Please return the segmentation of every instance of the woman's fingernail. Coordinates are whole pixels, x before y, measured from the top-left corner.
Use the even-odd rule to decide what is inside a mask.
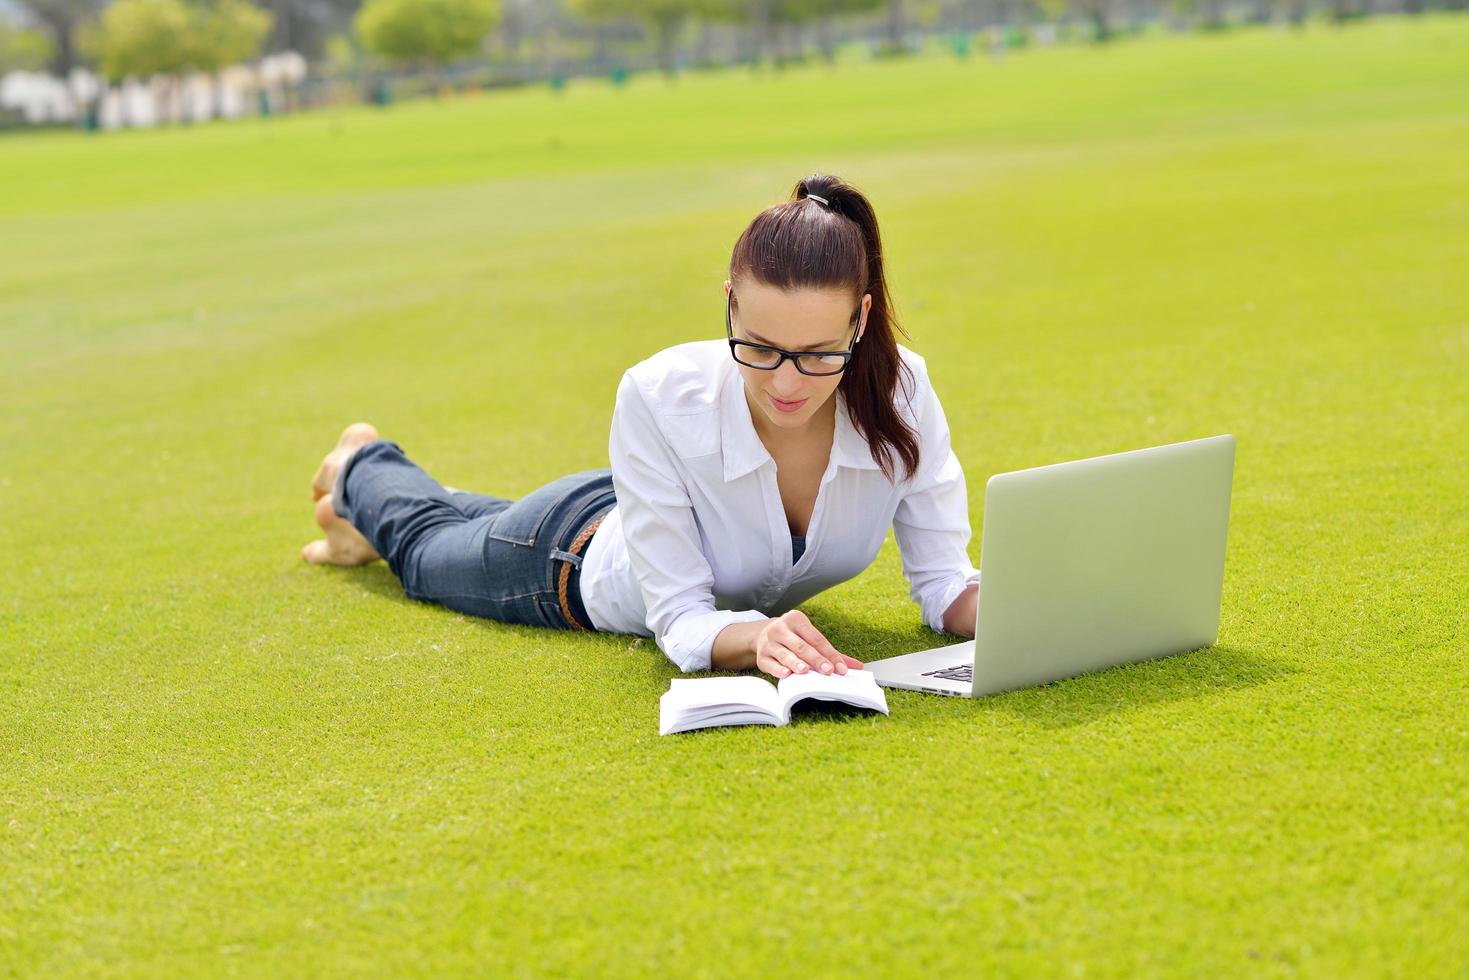
[[[824,673],[830,673],[832,669],[831,665],[828,663],[823,663],[821,666],[821,671]]]

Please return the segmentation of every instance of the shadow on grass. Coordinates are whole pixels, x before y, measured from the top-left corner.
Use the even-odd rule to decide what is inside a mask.
[[[1207,698],[1219,692],[1258,686],[1300,671],[1284,661],[1240,648],[1219,644],[1175,655],[1119,666],[1024,689],[984,696],[973,701],[905,691],[889,691],[890,696],[922,698],[930,714],[1001,710],[1042,728],[1062,728],[1088,724],[1103,718],[1174,702]],[[823,607],[819,614],[821,631],[841,650],[866,662],[961,640],[936,634],[920,623],[898,629]],[[358,567],[323,566],[324,573],[400,604],[418,608],[435,606],[409,598],[384,561]],[[810,721],[841,721],[866,716],[869,712],[838,703],[815,701],[796,706],[792,712]],[[495,620],[466,616],[467,620],[493,630],[541,630],[545,628],[503,623]],[[746,672],[714,671],[716,677]]]
[[[505,631],[507,636],[514,632],[520,632],[539,637],[550,632],[556,638],[620,637],[625,641],[635,637],[608,633],[588,634],[527,624],[511,623],[458,611],[437,603],[417,600],[407,596],[399,580],[392,572],[385,561],[378,560],[363,566],[346,567],[331,565],[319,566],[322,570],[340,584],[354,586],[403,606],[416,610],[432,610],[450,617],[456,617],[473,626],[493,631]]]
[[[837,649],[864,662],[868,662],[949,643],[963,642],[961,637],[937,634],[915,619],[910,626],[899,628],[851,616],[829,606],[823,606],[818,609],[807,610],[812,620]]]
[[[1119,666],[1024,689],[984,696],[972,702],[916,692],[890,691],[890,696],[921,698],[932,711],[961,713],[974,710],[1006,712],[1045,729],[1089,724],[1099,719],[1178,701],[1207,698],[1222,691],[1255,687],[1300,670],[1279,659],[1236,647],[1218,644],[1170,656]],[[894,628],[855,619],[827,608],[821,612],[822,630],[838,648],[867,662],[961,640],[957,637],[941,637],[920,624],[911,628]]]
[[[1004,711],[1043,728],[1062,728],[1087,724],[1103,718],[1179,701],[1207,699],[1220,692],[1255,687],[1300,670],[1280,660],[1231,646],[1215,645],[1176,655],[1114,667],[1034,687],[982,697],[976,702],[992,710]]]
[[[322,572],[340,583],[353,585],[375,594],[402,604],[417,607],[425,605],[407,597],[397,577],[393,574],[385,561],[378,560],[362,566],[347,567],[329,564],[318,566]],[[446,608],[445,612],[453,613]]]

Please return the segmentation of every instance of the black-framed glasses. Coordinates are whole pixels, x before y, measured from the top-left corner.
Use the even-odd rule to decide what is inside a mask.
[[[792,360],[799,372],[811,376],[829,376],[843,373],[853,355],[859,334],[857,329],[861,315],[860,304],[849,324],[854,332],[848,348],[843,351],[794,352],[733,338],[731,310],[733,293],[732,289],[726,293],[726,318],[727,336],[733,358],[740,364],[762,370],[774,371],[787,359]]]

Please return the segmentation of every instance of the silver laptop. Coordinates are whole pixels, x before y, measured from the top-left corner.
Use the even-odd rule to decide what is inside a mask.
[[[1223,435],[995,475],[986,483],[980,582],[974,639],[865,664],[881,686],[972,697],[1048,682],[1125,663],[1151,659],[1209,646],[1217,641],[1235,447],[1234,436]]]

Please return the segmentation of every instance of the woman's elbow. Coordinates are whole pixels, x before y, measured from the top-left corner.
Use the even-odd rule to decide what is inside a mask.
[[[950,604],[943,615],[943,625],[946,632],[970,638],[974,637],[977,614],[978,583],[969,583]]]

